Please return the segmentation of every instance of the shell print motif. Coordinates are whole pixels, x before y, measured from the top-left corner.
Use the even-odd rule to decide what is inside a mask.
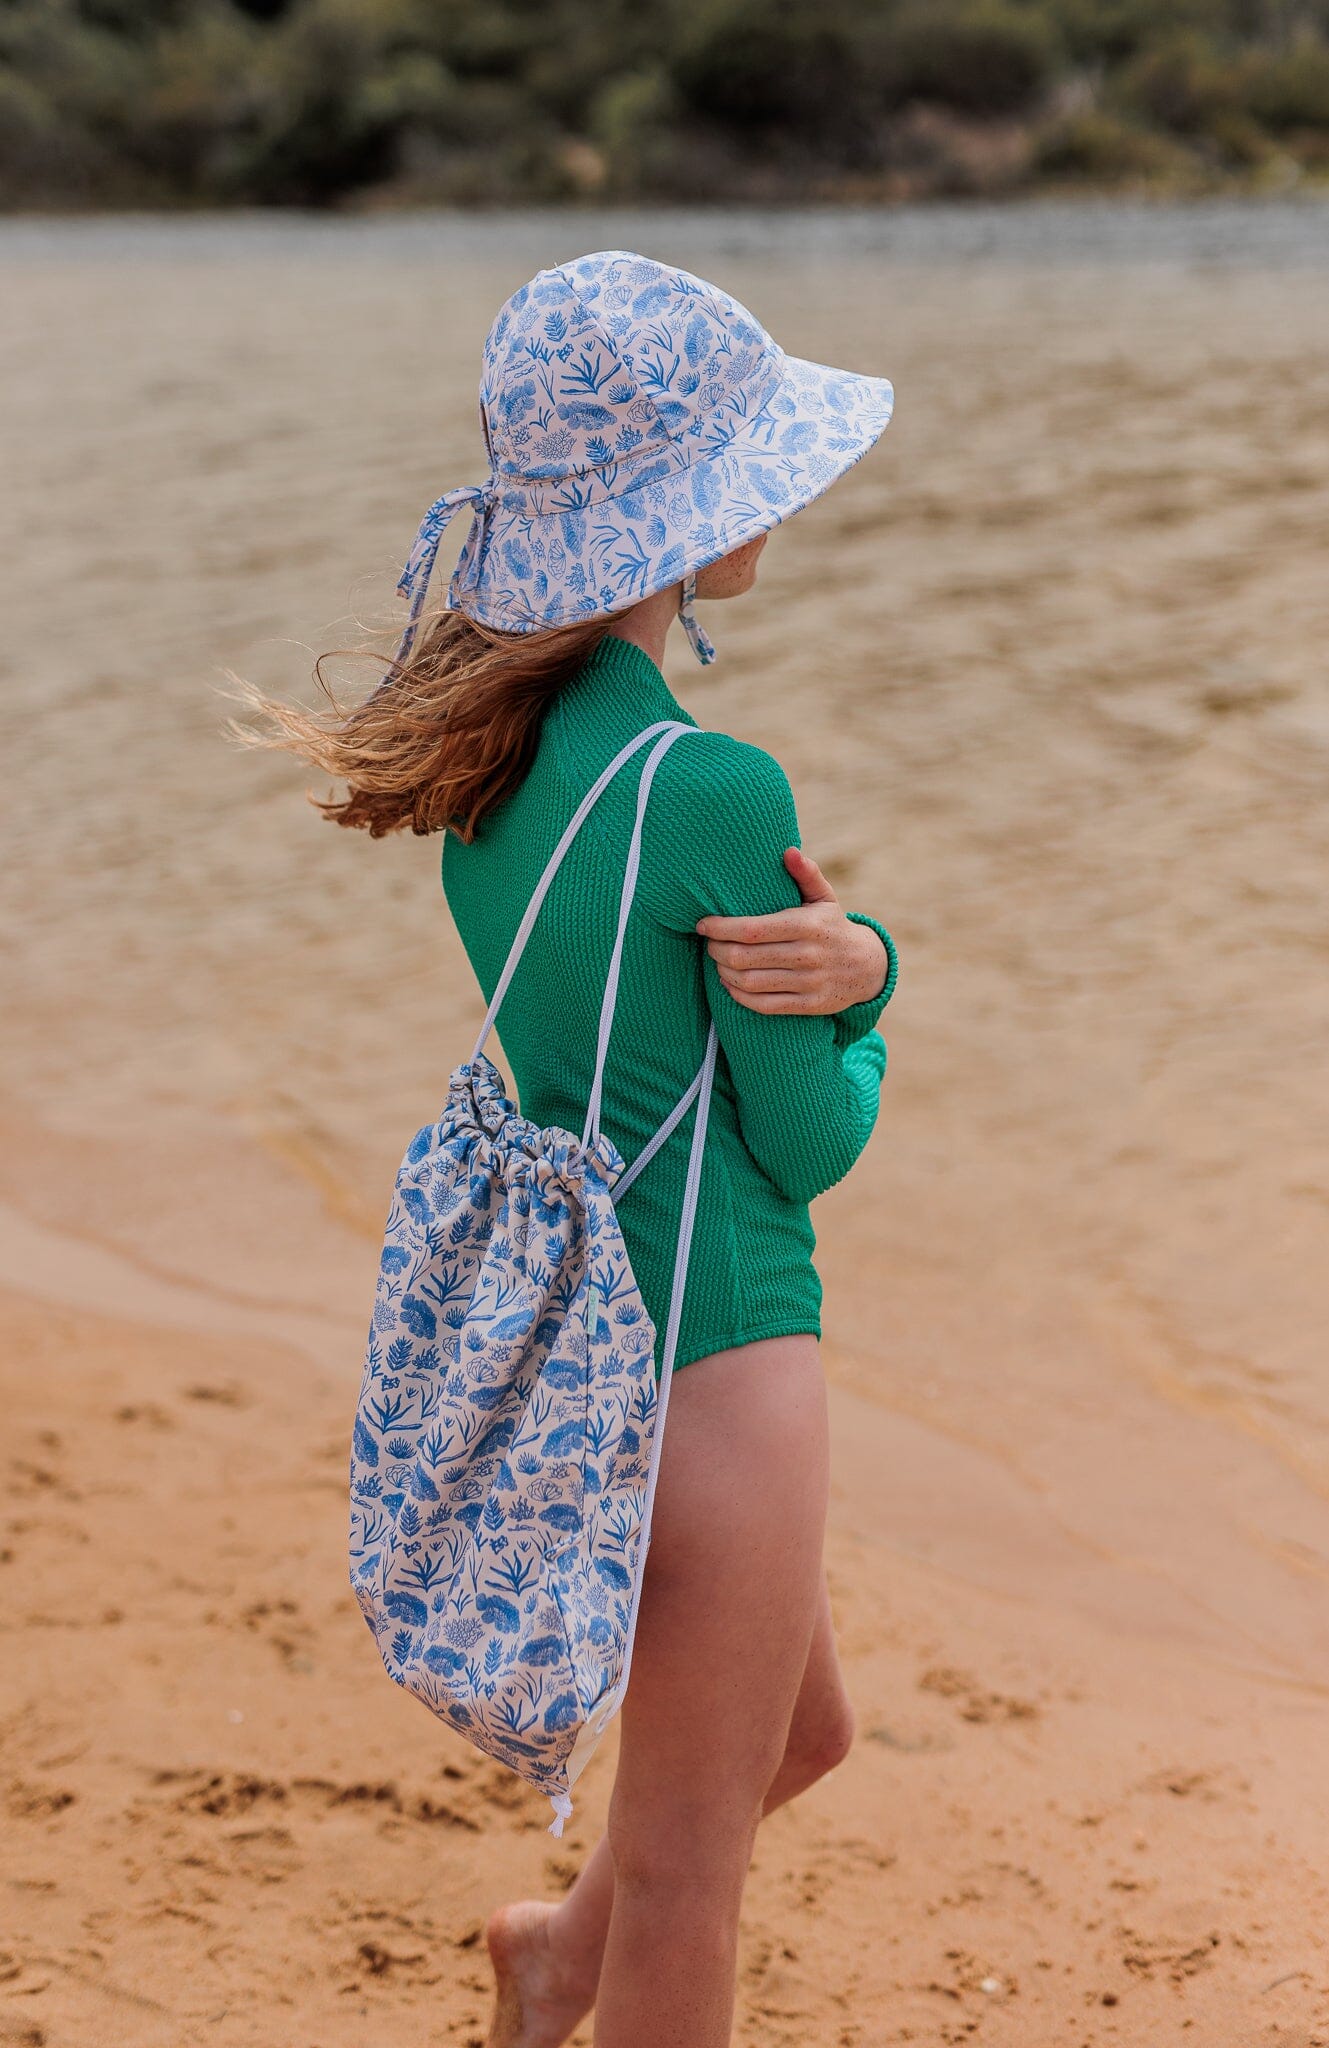
[[[867,451],[890,420],[893,398],[890,382],[788,357],[748,310],[723,290],[688,272],[627,251],[602,251],[541,272],[503,306],[485,342],[480,398],[492,466],[451,584],[451,605],[493,626],[522,632],[618,611],[728,553],[807,505]]]
[[[623,1164],[607,1138],[586,1149],[567,1131],[542,1129],[520,1116],[491,1063],[482,1056],[454,1071],[443,1116],[413,1139],[396,1178],[351,1444],[351,1584],[391,1677],[472,1742],[547,1793],[566,1792],[568,1759],[582,1726],[616,1689],[623,1664],[655,1417],[654,1329],[640,1296],[613,1208],[609,1185]]]

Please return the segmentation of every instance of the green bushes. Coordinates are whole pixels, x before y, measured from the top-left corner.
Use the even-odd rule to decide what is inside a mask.
[[[857,98],[861,83],[851,74],[852,44],[842,25],[816,8],[769,4],[769,0],[742,0],[702,21],[666,61],[681,104],[694,114],[739,134],[774,132],[827,141],[842,121],[846,101]]]
[[[1193,182],[1192,167],[1184,150],[1168,138],[1102,111],[1086,108],[1047,125],[1036,144],[1035,169],[1045,181],[1103,188],[1136,187],[1151,183],[1181,190]]]
[[[885,103],[896,108],[921,100],[979,117],[1008,115],[1026,110],[1047,86],[1053,73],[1055,44],[1050,26],[1031,9],[989,3],[956,9],[928,3],[912,7],[887,24],[875,54]]]
[[[1201,135],[1238,110],[1240,91],[1237,68],[1192,31],[1175,34],[1140,54],[1124,70],[1118,94],[1137,115],[1156,128],[1178,135]]]
[[[1284,51],[1252,54],[1245,71],[1245,104],[1251,116],[1280,139],[1300,130],[1329,132],[1329,45],[1306,36]]]
[[[806,4],[772,4],[772,0],[731,0],[730,6],[709,12],[668,60],[678,104],[716,130],[740,139],[750,151],[784,151],[793,143],[829,162],[864,167],[889,160],[891,123],[903,110],[922,101],[980,119],[1011,114],[1031,106],[1052,76],[1054,43],[1050,31],[1033,13],[987,0],[965,6],[918,0],[899,8],[824,9]]]
[[[765,199],[1003,189],[1026,182],[1137,183],[1186,188],[1329,165],[1329,0],[0,0],[0,206],[246,203],[336,205],[374,199],[488,201],[588,195]]]

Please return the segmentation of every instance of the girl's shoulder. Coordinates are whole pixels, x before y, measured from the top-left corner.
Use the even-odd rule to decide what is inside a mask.
[[[675,824],[698,826],[735,821],[792,809],[792,794],[786,773],[774,756],[760,747],[723,733],[703,729],[670,748],[660,763],[652,793],[651,808],[673,815]]]
[[[780,891],[787,885],[782,853],[799,839],[796,811],[787,775],[771,753],[722,733],[702,732],[673,746],[661,761],[647,812],[641,876],[642,892],[660,922],[679,931],[692,931],[698,918],[711,912],[781,907]]]

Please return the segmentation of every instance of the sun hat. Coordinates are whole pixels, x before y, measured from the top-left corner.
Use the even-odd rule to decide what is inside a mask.
[[[681,582],[680,616],[699,660],[709,662],[715,653],[691,612],[696,572],[784,521],[821,494],[874,444],[890,421],[894,393],[888,381],[787,356],[749,311],[729,294],[684,270],[627,251],[602,251],[542,271],[510,297],[491,327],[484,350],[479,409],[492,469],[486,483],[447,491],[427,511],[397,589],[411,604],[398,662],[412,647],[442,535],[454,516],[468,508],[472,519],[449,590],[449,607],[489,627],[523,634],[613,614]]]

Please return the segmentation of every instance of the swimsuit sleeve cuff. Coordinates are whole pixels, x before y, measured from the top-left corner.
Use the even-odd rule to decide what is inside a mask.
[[[867,926],[877,933],[885,948],[887,965],[884,983],[878,995],[837,1012],[833,1019],[836,1042],[842,1048],[846,1048],[872,1031],[894,990],[898,976],[898,958],[896,946],[888,931],[876,920],[865,913],[850,911],[846,914],[851,921]]]

